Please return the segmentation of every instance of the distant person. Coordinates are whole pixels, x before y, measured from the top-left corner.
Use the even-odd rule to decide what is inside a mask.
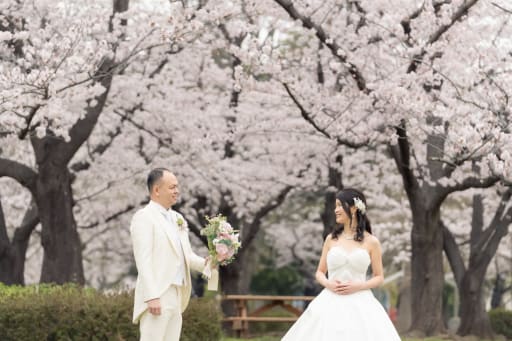
[[[182,315],[188,304],[191,293],[191,283],[190,268],[201,272],[207,261],[193,252],[190,244],[186,222],[182,216],[170,208],[177,202],[179,194],[177,177],[167,169],[157,168],[148,173],[147,184],[151,200],[148,205],[136,212],[132,220],[130,229],[134,255],[138,272],[134,302],[133,323],[140,323],[141,341],[179,341],[182,324]]]
[[[337,194],[335,212],[338,225],[326,238],[316,274],[316,279],[325,289],[312,301],[304,312],[281,340],[284,341],[401,341],[399,336],[383,307],[374,296],[370,289],[377,287],[382,284],[384,279],[380,244],[377,238],[371,234],[370,222],[366,214],[366,199],[360,191],[353,189],[346,189]],[[372,267],[373,277],[367,280],[366,275],[370,263]]]

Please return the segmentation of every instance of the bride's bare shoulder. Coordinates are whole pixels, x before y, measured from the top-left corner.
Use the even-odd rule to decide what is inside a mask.
[[[365,232],[365,241],[370,248],[372,249],[378,247],[380,247],[380,243],[377,237],[367,232]]]

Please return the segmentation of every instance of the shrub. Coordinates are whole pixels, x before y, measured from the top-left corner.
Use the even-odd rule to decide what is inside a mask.
[[[286,295],[303,294],[304,290],[304,283],[303,278],[295,268],[290,266],[285,266],[280,268],[268,267],[260,271],[252,277],[250,285],[251,292],[256,294],[275,295]]]
[[[74,285],[57,286],[53,285],[29,286],[25,287],[0,285],[0,340],[4,341],[45,340],[138,340],[138,326],[131,323],[133,300],[133,293],[102,294],[90,288],[84,289]],[[220,313],[213,300],[193,299],[183,318],[182,340],[189,341],[195,340],[216,341],[220,339]],[[195,335],[202,335],[198,339]]]
[[[498,334],[504,335],[508,339],[512,339],[512,311],[508,311],[502,308],[497,308],[489,312],[489,316],[491,321],[492,329]]]

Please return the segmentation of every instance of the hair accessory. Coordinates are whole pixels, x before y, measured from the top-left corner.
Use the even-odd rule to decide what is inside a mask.
[[[366,210],[366,206],[364,202],[360,199],[357,197],[356,197],[352,200],[354,200],[354,206],[361,211],[362,214],[365,214]]]

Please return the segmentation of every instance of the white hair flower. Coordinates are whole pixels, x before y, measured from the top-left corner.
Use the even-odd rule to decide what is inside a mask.
[[[366,206],[365,204],[360,198],[356,197],[352,200],[354,200],[354,206],[361,211],[362,214],[365,214],[366,210]]]

